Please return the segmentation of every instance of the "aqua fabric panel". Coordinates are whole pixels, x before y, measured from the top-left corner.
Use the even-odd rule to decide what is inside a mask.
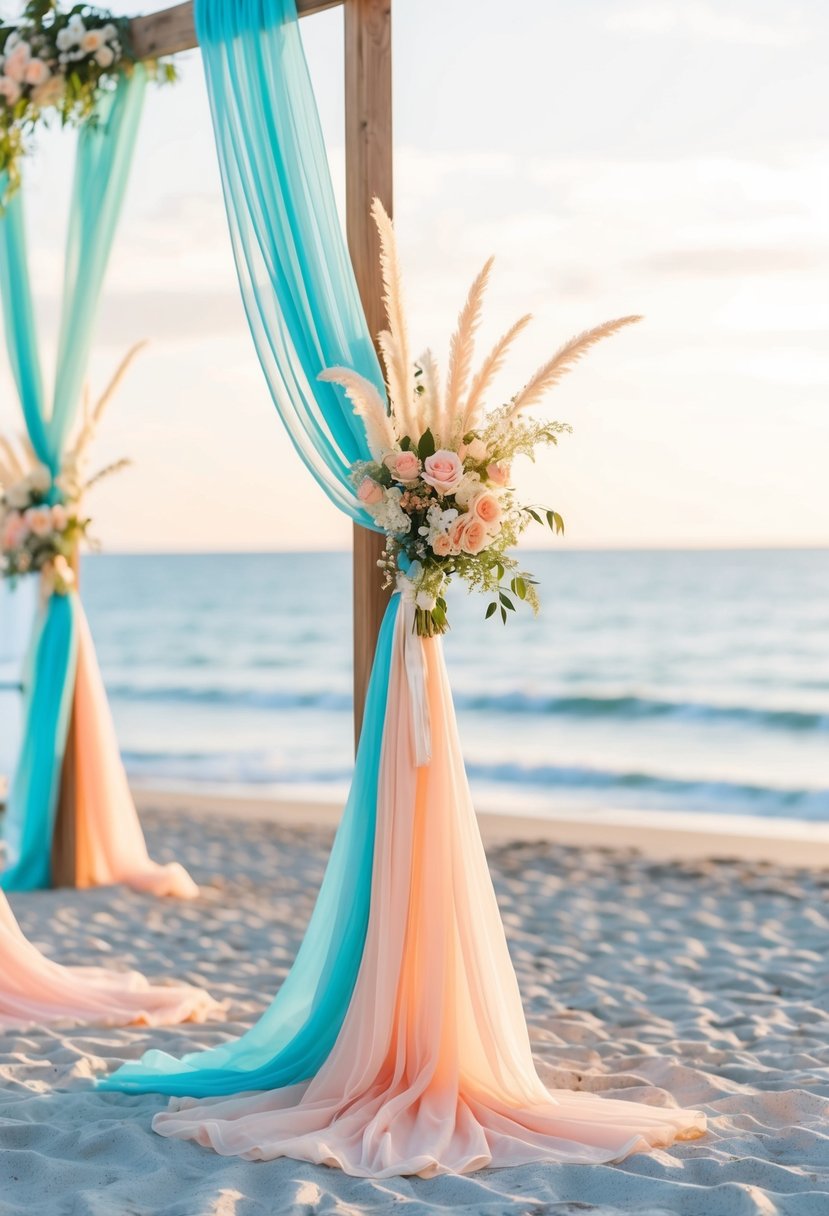
[[[52,595],[47,602],[36,627],[25,676],[23,742],[11,788],[5,819],[4,834],[10,863],[0,875],[0,888],[9,891],[42,889],[51,885],[51,851],[62,764],[72,705],[77,659],[77,597]]]
[[[274,403],[301,458],[334,504],[363,526],[377,530],[375,523],[356,500],[348,468],[355,461],[370,458],[363,427],[340,388],[316,379],[324,368],[343,364],[372,380],[385,398],[383,379],[368,329],[337,210],[318,113],[299,31],[294,0],[196,0],[196,28],[203,55],[229,227],[243,301],[255,345]]]
[[[309,926],[294,964],[272,1004],[252,1029],[238,1039],[179,1059],[157,1050],[146,1053],[140,1062],[127,1064],[97,1083],[100,1089],[196,1097],[284,1087],[312,1078],[333,1048],[349,1006],[363,954],[370,905],[380,760],[385,720],[394,630],[400,597],[396,594],[389,603],[380,632],[368,693],[353,782]]]
[[[132,162],[147,80],[145,69],[139,64],[129,76],[122,76],[114,90],[101,96],[94,122],[87,123],[79,133],[67,238],[60,332],[53,401],[50,409],[45,396],[29,272],[22,189],[13,196],[0,219],[0,282],[6,342],[27,429],[35,454],[56,475],[60,470],[65,446],[78,412],[103,282]],[[54,596],[49,605],[41,632],[37,635],[28,704],[26,709],[24,746],[12,784],[10,807],[3,830],[12,857],[20,858],[0,879],[7,891],[49,885],[53,825],[65,740],[64,720],[74,689],[74,633],[68,626],[74,600]]]

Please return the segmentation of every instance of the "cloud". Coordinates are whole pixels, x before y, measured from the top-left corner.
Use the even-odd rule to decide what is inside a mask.
[[[630,263],[633,269],[659,275],[678,275],[687,277],[720,278],[773,275],[801,271],[813,273],[819,270],[821,263],[825,266],[828,251],[792,248],[748,248],[723,247],[719,248],[691,248],[659,251]]]
[[[774,47],[801,45],[807,38],[809,33],[801,14],[791,7],[779,4],[768,10],[769,16],[765,19],[757,13],[758,4],[740,5],[731,0],[726,4],[719,0],[717,4],[704,0],[646,0],[640,3],[619,7],[608,16],[606,24],[610,30],[644,36],[688,36],[707,41]]]

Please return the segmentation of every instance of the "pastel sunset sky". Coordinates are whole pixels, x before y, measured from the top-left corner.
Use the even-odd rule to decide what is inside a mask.
[[[404,262],[414,345],[444,348],[469,282],[488,254],[497,256],[482,344],[528,309],[537,318],[498,387],[512,394],[553,348],[577,330],[621,313],[642,312],[647,322],[604,345],[549,397],[548,414],[572,422],[575,434],[519,476],[528,496],[565,514],[570,546],[829,545],[829,170],[825,68],[829,55],[829,5],[813,0],[531,0],[394,0],[396,181],[395,215]],[[228,242],[199,54],[182,56],[180,85],[151,92],[105,296],[90,379],[99,389],[125,349],[140,337],[152,340],[112,409],[99,445],[100,461],[127,454],[136,464],[90,501],[97,532],[110,550],[339,548],[349,544],[350,528],[305,474],[281,429],[247,333]],[[72,136],[44,136],[27,171],[31,251],[47,368],[53,355]],[[334,12],[302,22],[339,193],[343,180],[342,15]],[[0,427],[17,427],[19,416],[7,367],[1,360]],[[5,2],[0,12],[13,17],[21,6]]]

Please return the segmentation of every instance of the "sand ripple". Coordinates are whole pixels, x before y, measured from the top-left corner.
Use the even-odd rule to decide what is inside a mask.
[[[615,1214],[703,1216],[829,1216],[829,877],[736,862],[667,866],[620,854],[566,850],[551,844],[515,844],[491,850],[492,865],[542,1076],[552,1087],[575,1087],[626,1098],[704,1108],[712,1128],[706,1139],[609,1167],[534,1167],[455,1178],[366,1181],[297,1162],[250,1163],[222,1159],[193,1145],[152,1136],[148,1123],[163,1099],[93,1093],[89,1079],[153,1045],[177,1053],[217,1043],[247,1027],[284,976],[306,923],[330,842],[328,836],[260,823],[222,824],[216,817],[146,815],[152,855],[182,861],[207,890],[193,905],[157,900],[120,890],[16,896],[12,902],[26,933],[63,964],[107,956],[113,965],[195,983],[232,1003],[227,1025],[8,1033],[0,1038],[0,1203],[1,1216],[270,1216],[280,1213],[436,1213],[446,1208],[487,1216]]]

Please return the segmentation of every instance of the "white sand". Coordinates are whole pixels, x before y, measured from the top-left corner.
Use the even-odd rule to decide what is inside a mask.
[[[490,857],[542,1075],[552,1087],[577,1086],[622,1097],[703,1107],[711,1118],[711,1132],[704,1140],[609,1167],[535,1167],[432,1180],[366,1181],[292,1161],[254,1164],[223,1159],[193,1145],[154,1137],[148,1125],[163,1099],[94,1093],[89,1079],[153,1045],[178,1053],[218,1042],[244,1029],[278,986],[302,936],[330,843],[330,828],[290,826],[202,812],[144,814],[154,857],[181,860],[207,888],[201,902],[183,905],[115,890],[40,893],[12,898],[25,931],[58,961],[78,964],[106,954],[114,965],[196,982],[234,1003],[231,1023],[152,1030],[47,1031],[0,1036],[0,1213],[44,1216],[274,1216],[278,1213],[439,1212],[448,1209],[484,1215],[634,1213],[638,1216],[829,1216],[829,875],[750,861],[657,863],[626,852],[577,851],[549,841],[491,845]],[[489,824],[490,840],[507,831]]]

